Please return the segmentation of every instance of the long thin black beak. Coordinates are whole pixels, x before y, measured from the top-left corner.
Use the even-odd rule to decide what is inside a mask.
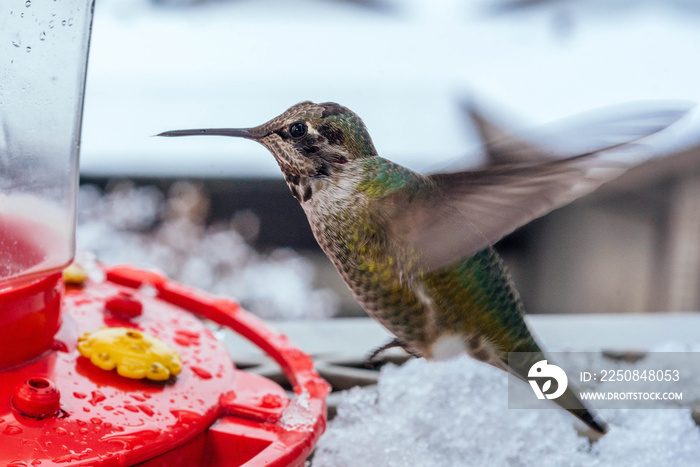
[[[228,129],[222,128],[220,129],[200,129],[180,130],[168,131],[160,133],[155,136],[175,137],[182,136],[205,135],[217,135],[235,137],[240,137],[248,139],[257,140],[261,138],[261,136],[250,131],[250,129]]]

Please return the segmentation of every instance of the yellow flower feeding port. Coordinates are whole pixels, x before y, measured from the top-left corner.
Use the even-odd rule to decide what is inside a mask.
[[[102,369],[110,371],[116,368],[118,374],[127,378],[138,379],[145,378],[156,381],[163,381],[180,373],[182,366],[180,355],[157,338],[143,333],[137,330],[123,327],[104,328],[91,333],[84,333],[79,340],[78,349],[81,355],[89,359],[96,366]]]

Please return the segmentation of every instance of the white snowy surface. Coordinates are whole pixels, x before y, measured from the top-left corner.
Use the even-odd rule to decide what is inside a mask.
[[[224,138],[152,138],[159,131],[182,128],[254,126],[266,121],[301,100],[335,101],[350,107],[365,119],[380,154],[419,171],[444,166],[475,151],[476,140],[457,103],[468,97],[487,104],[491,98],[505,111],[513,111],[525,125],[542,123],[590,109],[622,102],[653,99],[678,99],[700,102],[699,69],[700,38],[698,7],[676,2],[579,2],[551,1],[537,8],[523,8],[509,14],[489,14],[490,1],[383,0],[389,10],[378,11],[348,2],[326,0],[189,2],[190,6],[170,7],[143,0],[100,0],[96,8],[87,83],[81,156],[83,173],[106,175],[279,176],[278,168],[266,150],[253,142]]]
[[[515,410],[507,408],[507,375],[503,372],[465,356],[450,361],[433,363],[421,359],[410,361],[400,367],[383,367],[377,389],[353,389],[345,393],[337,414],[317,446],[313,467],[345,467],[355,466],[418,467],[491,466],[495,467],[564,466],[607,466],[628,467],[691,466],[700,464],[700,431],[691,418],[691,409],[623,410],[607,410],[598,412],[609,424],[609,433],[593,444],[578,434],[575,425],[580,423],[564,410]]]
[[[171,193],[167,199],[158,189],[151,187],[138,188],[125,184],[104,195],[94,186],[84,186],[80,188],[77,233],[77,248],[93,252],[99,260],[108,265],[127,264],[143,268],[160,270],[173,279],[216,295],[235,299],[252,312],[268,319],[282,319],[326,318],[336,314],[338,307],[338,298],[331,290],[314,288],[315,269],[312,263],[289,249],[280,249],[264,255],[257,252],[229,225],[204,226],[196,204],[202,202],[193,186],[179,185],[181,193]]]

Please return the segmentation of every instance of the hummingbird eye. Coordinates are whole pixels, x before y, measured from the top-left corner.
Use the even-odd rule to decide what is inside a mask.
[[[302,122],[297,122],[292,124],[289,128],[289,134],[294,138],[300,138],[306,135],[308,129],[306,124]]]

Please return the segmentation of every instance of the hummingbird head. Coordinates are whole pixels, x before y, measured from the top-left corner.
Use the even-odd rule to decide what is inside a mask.
[[[300,177],[327,177],[341,172],[349,162],[376,156],[376,151],[362,120],[352,111],[335,103],[324,103],[318,104],[306,101],[293,106],[277,117],[257,127],[241,129],[211,129],[167,131],[157,136],[219,135],[239,137],[255,140],[267,148],[274,156],[281,168],[288,182],[298,181]]]

